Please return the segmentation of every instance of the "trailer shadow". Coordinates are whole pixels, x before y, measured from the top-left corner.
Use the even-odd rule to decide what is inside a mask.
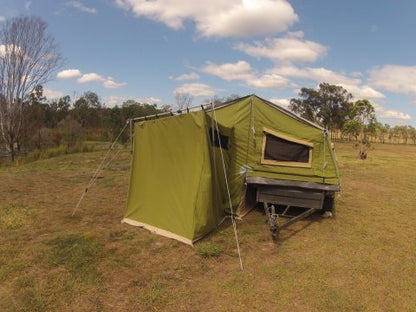
[[[273,240],[272,234],[269,230],[269,226],[267,220],[264,210],[261,205],[256,205],[249,213],[242,218],[237,220],[238,235],[245,240],[258,239],[259,233],[262,237],[261,240],[265,239],[266,233],[269,234],[268,238],[278,246],[300,233],[304,232],[309,227],[314,224],[324,221],[321,215],[323,210],[318,210],[304,219],[296,222],[281,230],[277,239]],[[224,220],[216,229],[205,236],[197,243],[221,243],[230,239],[229,232],[233,227],[231,217],[227,216]],[[296,216],[304,212],[305,208],[291,207],[290,213],[292,217]],[[284,222],[288,219],[284,217],[279,217],[280,222]],[[277,212],[281,213],[280,208]]]
[[[276,245],[280,245],[286,241],[290,239],[299,233],[303,232],[309,227],[314,224],[319,223],[323,221],[322,215],[322,210],[316,210],[315,212],[305,218],[290,225],[279,231],[278,235],[274,238],[271,232],[270,235],[270,239],[273,240]],[[291,207],[288,212],[288,217],[279,216],[278,223],[283,223],[292,218],[304,213],[308,209],[297,207]],[[268,228],[267,219],[264,209],[259,205],[253,210],[262,215],[264,218],[265,227]],[[277,207],[276,212],[280,214],[284,212],[285,207]]]
[[[291,238],[301,232],[303,232],[309,227],[315,223],[320,222],[322,221],[322,217],[320,216],[320,212],[315,212],[315,213],[302,221],[298,222],[303,224],[301,224],[296,226],[296,228],[290,226],[280,231],[280,234],[278,238],[273,241],[278,245],[283,244],[283,243]]]

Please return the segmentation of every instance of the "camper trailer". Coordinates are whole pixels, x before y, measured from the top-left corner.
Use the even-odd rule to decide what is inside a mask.
[[[133,150],[128,200],[123,222],[145,228],[155,233],[179,240],[190,245],[212,231],[228,216],[244,217],[258,202],[263,203],[272,233],[276,236],[283,227],[318,210],[332,211],[334,193],[339,191],[339,177],[335,156],[327,131],[321,127],[304,119],[285,109],[255,95],[248,96],[217,105],[207,104],[194,109],[134,119]],[[307,210],[282,224],[277,223],[278,214],[286,213],[291,206],[302,207]]]

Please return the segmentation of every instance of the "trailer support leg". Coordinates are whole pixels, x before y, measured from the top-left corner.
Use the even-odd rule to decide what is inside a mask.
[[[281,224],[278,223],[278,219],[279,215],[276,211],[274,205],[267,205],[269,204],[265,202],[263,203],[265,212],[271,233],[274,240],[278,239],[279,235],[281,229],[283,229],[296,222],[302,219],[307,217],[315,212],[317,209],[312,208],[308,209],[304,212],[296,216],[291,218],[287,221]],[[289,207],[288,205],[285,210],[285,213]]]

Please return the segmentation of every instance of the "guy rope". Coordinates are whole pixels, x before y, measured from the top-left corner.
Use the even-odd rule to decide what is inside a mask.
[[[110,162],[115,158],[111,158],[106,164],[106,161],[118,140],[130,122],[128,119],[125,125],[116,138],[112,143],[110,147],[107,151],[104,157],[92,176],[88,184],[84,190],[79,200],[72,213],[73,217],[76,211],[79,207],[82,201],[89,189],[95,182],[98,178],[99,174],[103,168],[108,166]]]
[[[220,133],[217,120],[216,121],[215,109],[216,108],[212,107],[213,119],[214,120],[217,134],[217,136],[222,163],[223,170],[226,186],[228,198],[228,201],[231,214],[231,219],[235,238],[236,242],[237,250],[239,258],[240,267],[241,271],[244,271],[241,255],[239,242],[237,229],[234,211],[233,209],[231,197],[228,180],[225,166],[225,162],[223,153],[221,143]]]

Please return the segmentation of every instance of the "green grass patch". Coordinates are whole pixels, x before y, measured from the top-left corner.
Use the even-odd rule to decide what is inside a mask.
[[[230,280],[225,282],[222,286],[225,292],[234,297],[244,296],[243,297],[249,296],[252,291],[253,285],[253,277],[244,274],[240,272],[234,274],[236,275],[231,279]]]
[[[128,241],[134,239],[134,234],[128,233],[127,231],[123,230],[121,231],[114,231],[110,232],[109,237],[110,241],[114,241],[112,242],[119,241]]]
[[[42,159],[47,159],[62,155],[78,153],[82,153],[91,152],[95,150],[96,144],[88,144],[80,142],[72,146],[61,145],[57,147],[50,148],[42,150],[36,150],[29,152],[27,156],[24,160],[25,163],[31,162]]]
[[[50,247],[49,256],[49,261],[52,266],[63,266],[71,272],[75,276],[89,283],[98,284],[101,280],[101,272],[98,270],[97,265],[103,254],[103,247],[100,242],[93,238],[77,234],[69,234],[67,235],[59,236],[54,239],[46,241],[45,244]]]
[[[165,292],[165,287],[166,287],[165,283],[162,282],[157,280],[152,280],[149,284],[145,293],[143,297],[143,302],[150,306],[151,306],[162,303],[164,302],[167,295]]]
[[[0,206],[0,227],[6,229],[11,230],[15,230],[20,228],[28,224],[29,217],[28,216],[29,212],[28,209],[22,206],[14,204],[7,204],[9,205]]]
[[[206,243],[202,242],[195,246],[195,250],[196,254],[203,258],[205,258],[218,257],[221,253],[222,252],[221,248],[214,244],[210,243]]]

